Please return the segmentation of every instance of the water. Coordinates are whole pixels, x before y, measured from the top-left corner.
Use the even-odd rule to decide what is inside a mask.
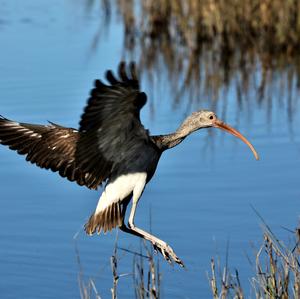
[[[210,298],[210,293],[206,273],[210,266],[210,258],[217,253],[225,261],[226,247],[229,242],[229,263],[232,268],[238,268],[245,288],[252,271],[245,254],[251,255],[250,241],[259,246],[261,240],[260,221],[250,206],[254,206],[278,235],[286,241],[291,236],[280,227],[296,228],[299,215],[299,201],[298,170],[300,165],[299,134],[297,130],[300,124],[299,105],[296,101],[293,107],[293,119],[289,117],[287,105],[287,92],[279,99],[275,89],[271,107],[253,100],[248,106],[238,107],[236,90],[233,84],[223,95],[224,99],[215,108],[229,124],[236,127],[248,137],[255,146],[261,157],[260,161],[256,162],[250,151],[242,142],[227,134],[212,129],[200,131],[187,138],[181,145],[165,153],[162,157],[155,176],[146,188],[138,208],[136,222],[140,226],[148,230],[151,210],[152,232],[167,241],[186,264],[187,269],[183,270],[176,266],[172,268],[161,259],[160,265],[163,276],[163,298]],[[80,229],[94,209],[100,193],[80,187],[61,178],[56,174],[42,170],[24,162],[24,158],[5,148],[0,146],[0,183],[1,189],[0,212],[0,293],[3,298],[80,298],[77,280],[79,270],[73,237],[78,231],[77,244],[85,278],[92,277],[102,298],[109,298],[112,279],[109,260],[114,246],[115,233],[89,238]],[[73,1],[52,1],[50,5],[34,0],[24,2],[16,1],[0,1],[2,11],[0,21],[1,51],[0,66],[0,113],[9,118],[23,122],[44,123],[48,120],[68,126],[76,127],[93,81],[97,77],[102,78],[106,68],[115,69],[123,55],[123,28],[116,20],[107,32],[103,31],[97,46],[93,48],[93,40],[101,23],[97,9],[88,11]],[[213,107],[209,100],[189,105],[187,96],[175,110],[171,92],[166,76],[162,75],[160,82],[153,84],[144,76],[142,80],[142,87],[149,95],[148,103],[142,113],[143,124],[155,135],[174,131],[189,111]],[[132,279],[130,275],[119,279],[119,298],[133,298]],[[139,251],[140,246],[139,239],[120,233],[119,246]],[[120,252],[119,273],[128,273],[132,272],[132,256]],[[250,100],[258,96],[253,91]],[[221,107],[226,104],[226,113]],[[297,90],[292,86],[294,95]]]

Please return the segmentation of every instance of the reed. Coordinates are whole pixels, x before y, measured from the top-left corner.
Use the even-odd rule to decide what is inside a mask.
[[[143,299],[147,298],[152,299],[157,299],[161,298],[161,285],[162,275],[160,271],[158,259],[154,257],[153,252],[144,241],[141,246],[140,252],[136,252],[128,249],[118,247],[117,240],[110,260],[112,278],[112,285],[110,289],[112,299],[122,298],[122,294],[118,294],[118,287],[119,281],[128,276],[132,276],[132,295],[137,299]],[[78,275],[78,282],[81,299],[90,299],[92,298],[99,299],[103,298],[98,291],[94,279],[90,278],[86,279],[84,275],[77,244],[75,241],[75,249],[77,262],[79,270]],[[118,251],[121,251],[125,254],[133,256],[133,263],[132,272],[128,273],[120,273],[119,268],[120,255]]]
[[[300,294],[300,228],[296,229],[295,234],[295,245],[291,248],[287,247],[282,241],[278,240],[268,226],[264,226],[263,239],[262,245],[258,250],[255,259],[255,273],[251,280],[252,293],[256,299],[300,299]],[[240,282],[238,271],[236,270],[234,274],[231,273],[227,264],[220,273],[216,273],[216,264],[213,258],[211,264],[211,274],[209,280],[213,299],[237,298],[236,299],[250,298],[246,297]],[[218,269],[220,269],[220,262],[218,262]]]
[[[141,248],[141,254],[135,254],[133,261],[133,282],[135,293],[135,298],[138,299],[146,298],[157,299],[161,298],[161,285],[162,275],[160,271],[158,258],[154,259],[153,250],[151,249],[143,242],[145,253],[146,251],[146,259]]]
[[[253,298],[258,299],[300,299],[300,228],[297,228],[294,233],[295,237],[294,244],[291,248],[287,246],[277,238],[268,226],[264,223],[263,230],[263,240],[261,245],[256,251],[253,276],[249,279],[250,283],[251,295],[245,295],[249,292],[249,287],[245,290],[241,284],[238,269],[231,273],[228,263],[228,256],[224,267],[221,266],[221,262],[219,258],[212,258],[210,274],[208,275],[209,283],[213,299],[228,299],[232,298],[237,299]],[[161,287],[162,275],[159,265],[158,257],[153,255],[153,250],[149,248],[145,242],[141,242],[141,248],[139,252],[132,251],[128,249],[118,247],[116,243],[111,259],[112,284],[111,291],[112,299],[122,298],[122,294],[118,294],[118,286],[123,277],[128,276],[132,276],[132,285],[131,285],[133,296],[137,299],[157,299],[161,298]],[[96,283],[92,278],[85,281],[79,254],[76,246],[76,254],[79,267],[78,281],[81,299],[88,299],[92,298],[101,299],[101,296],[96,287]],[[119,266],[120,256],[119,251],[132,256],[133,265],[132,272],[128,273],[119,273]]]

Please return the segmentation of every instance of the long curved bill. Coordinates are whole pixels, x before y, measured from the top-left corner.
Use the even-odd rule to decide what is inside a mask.
[[[259,158],[258,154],[252,144],[239,132],[233,128],[221,121],[217,119],[214,123],[213,126],[214,127],[221,129],[229,133],[230,133],[235,136],[242,140],[245,144],[247,144],[253,153],[257,161]]]

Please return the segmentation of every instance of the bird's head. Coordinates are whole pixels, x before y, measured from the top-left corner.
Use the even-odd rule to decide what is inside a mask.
[[[193,112],[183,123],[181,126],[181,130],[189,133],[193,132],[200,129],[205,128],[213,127],[221,129],[235,136],[240,139],[249,146],[254,155],[258,161],[259,157],[256,151],[250,142],[239,132],[238,131],[222,121],[218,119],[215,113],[210,111],[205,110],[201,110],[199,111]]]

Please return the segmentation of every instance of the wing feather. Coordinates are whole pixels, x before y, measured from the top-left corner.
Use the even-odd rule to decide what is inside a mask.
[[[118,69],[118,77],[110,70],[106,72],[107,85],[100,80],[96,80],[94,89],[92,90],[80,122],[79,132],[82,132],[80,143],[76,157],[84,162],[83,170],[89,172],[93,172],[95,177],[99,180],[108,178],[123,164],[129,163],[136,158],[136,153],[141,154],[145,145],[151,143],[148,131],[145,130],[140,120],[140,111],[147,101],[147,97],[145,93],[140,91],[139,83],[135,63],[131,63],[128,68],[125,63],[121,62]],[[88,149],[87,160],[80,152],[81,148]],[[95,170],[95,162],[98,162]]]
[[[67,128],[52,124],[47,126],[35,125],[15,122],[0,116],[0,143],[9,147],[10,149],[15,150],[20,154],[26,156],[26,160],[42,168],[49,169],[55,172],[59,172],[60,175],[67,178],[71,181],[75,181],[80,185],[85,185],[91,188],[94,188],[94,186],[89,185],[87,181],[88,175],[80,169],[80,163],[77,163],[75,157],[76,147],[79,137],[79,132],[73,129]]]
[[[14,122],[0,116],[0,143],[21,154],[26,156],[26,160],[42,168],[49,169],[72,181],[76,181],[80,185],[84,185],[95,190],[102,183],[118,172],[126,171],[126,165],[133,165],[137,167],[137,158],[147,150],[147,146],[152,143],[148,132],[140,122],[140,111],[147,101],[146,93],[140,91],[137,73],[134,63],[131,63],[128,68],[125,63],[121,62],[118,69],[118,77],[110,70],[106,72],[107,85],[100,80],[95,80],[95,85],[91,92],[79,124],[79,131],[52,123],[46,126]]]

